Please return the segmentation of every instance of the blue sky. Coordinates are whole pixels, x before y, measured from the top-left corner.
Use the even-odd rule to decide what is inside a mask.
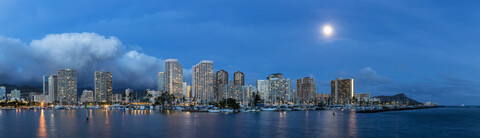
[[[238,70],[245,72],[247,84],[255,85],[255,80],[264,78],[269,74],[278,72],[293,80],[299,78],[313,75],[316,80],[318,93],[330,93],[329,81],[338,77],[356,79],[355,93],[369,92],[373,95],[390,95],[401,93],[423,102],[430,101],[442,104],[479,104],[480,93],[478,75],[480,57],[476,54],[479,50],[480,10],[476,1],[441,1],[435,0],[379,1],[322,1],[316,0],[299,2],[278,0],[270,1],[124,1],[117,0],[105,1],[67,1],[53,0],[47,1],[0,1],[0,64],[0,82],[24,84],[39,84],[42,74],[54,74],[58,68],[74,68],[80,70],[79,85],[88,86],[93,83],[92,70],[114,70],[114,87],[155,88],[155,72],[163,71],[163,60],[177,57],[187,73],[199,60],[214,60],[214,70],[226,69],[230,74]],[[334,35],[328,39],[321,37],[320,28],[328,23],[334,27]],[[186,73],[185,81],[191,82],[191,75]],[[53,52],[49,48],[60,49]],[[77,54],[57,54],[71,52]],[[71,60],[81,58],[81,61]]]

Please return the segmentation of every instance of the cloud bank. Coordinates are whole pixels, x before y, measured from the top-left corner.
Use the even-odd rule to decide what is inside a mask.
[[[18,39],[5,37],[0,37],[0,83],[33,84],[41,84],[41,76],[55,74],[60,69],[69,68],[78,70],[78,83],[79,87],[93,86],[94,76],[94,71],[102,70],[113,72],[113,78],[114,88],[124,88],[128,87],[137,88],[156,88],[156,73],[164,70],[164,60],[156,57],[150,56],[135,50],[128,51],[119,39],[115,37],[107,37],[94,33],[64,33],[62,34],[50,34],[39,40],[33,40],[29,43],[25,43]]]

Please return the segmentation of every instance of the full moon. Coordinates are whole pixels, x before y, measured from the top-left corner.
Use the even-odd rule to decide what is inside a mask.
[[[327,36],[327,37],[332,35],[333,34],[333,30],[332,26],[328,25],[324,25],[322,29],[324,35]]]

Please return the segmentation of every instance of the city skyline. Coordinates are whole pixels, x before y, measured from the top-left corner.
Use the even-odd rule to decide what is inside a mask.
[[[479,74],[476,54],[478,41],[475,37],[480,31],[480,26],[475,24],[480,18],[474,14],[480,12],[471,2],[410,1],[405,3],[377,1],[344,3],[336,1],[312,1],[294,4],[285,1],[271,2],[222,2],[212,3],[194,2],[186,4],[177,2],[132,3],[128,2],[113,2],[108,6],[96,1],[84,1],[67,4],[59,1],[54,4],[41,4],[37,2],[16,1],[12,2],[0,2],[0,48],[0,63],[7,66],[0,67],[0,83],[23,85],[42,86],[42,76],[56,74],[59,69],[70,68],[78,71],[78,88],[94,87],[94,71],[106,70],[118,75],[112,79],[113,88],[157,89],[157,72],[165,72],[165,59],[176,58],[183,67],[183,80],[191,85],[192,71],[190,67],[202,60],[210,60],[215,62],[213,71],[225,70],[232,74],[239,70],[245,74],[245,85],[255,85],[257,81],[273,73],[280,73],[293,80],[310,76],[314,78],[317,93],[330,93],[330,81],[338,77],[355,79],[355,92],[377,95],[393,95],[401,92],[421,101],[433,101],[448,105],[471,104],[479,104],[476,99],[480,98],[480,82],[476,79]]]

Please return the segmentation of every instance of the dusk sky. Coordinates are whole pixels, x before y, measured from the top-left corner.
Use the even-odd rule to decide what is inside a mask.
[[[265,78],[271,73],[282,73],[293,82],[298,78],[313,76],[317,84],[317,93],[330,93],[330,81],[338,77],[355,79],[355,93],[369,92],[373,96],[402,93],[421,102],[430,101],[446,105],[478,105],[480,97],[480,63],[479,47],[480,41],[480,1],[440,1],[436,0],[362,1],[285,1],[281,0],[263,1],[214,1],[156,1],[146,2],[111,0],[101,1],[82,0],[75,2],[58,0],[44,1],[0,1],[0,83],[40,86],[42,75],[50,75],[63,68],[77,69],[79,73],[79,87],[93,86],[93,70],[104,70],[113,72],[114,88],[156,88],[156,73],[164,70],[164,59],[177,58],[184,69],[184,81],[191,82],[191,67],[203,60],[213,60],[215,71],[223,69],[229,72],[229,79],[233,78],[233,72],[240,71],[244,72],[247,85],[255,85],[256,80]],[[324,25],[332,25],[334,34],[326,39],[321,30]]]

